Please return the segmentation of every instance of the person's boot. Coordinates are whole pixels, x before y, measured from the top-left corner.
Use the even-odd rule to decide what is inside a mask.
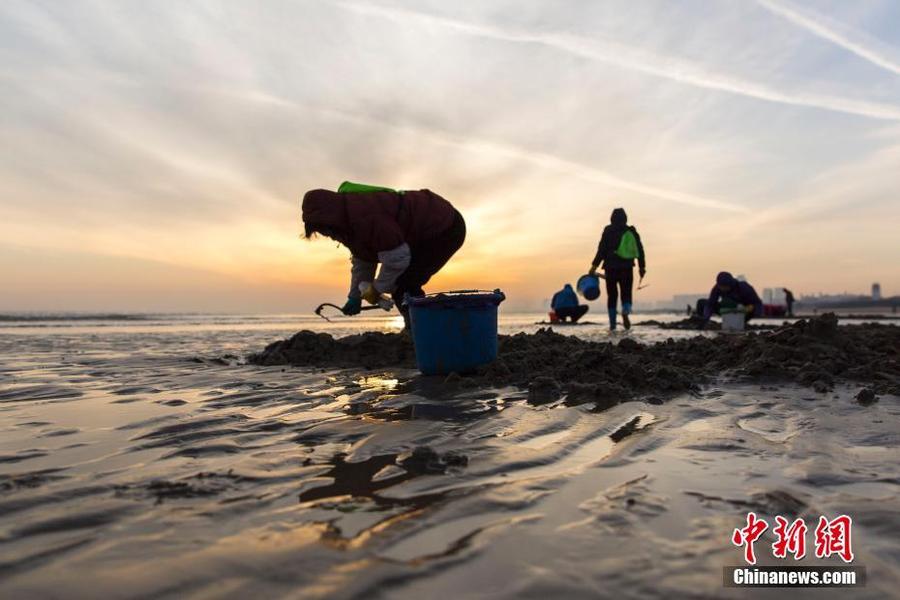
[[[610,327],[610,331],[616,331],[616,327],[617,309],[613,308],[608,310]]]
[[[623,311],[622,309],[624,327],[626,330],[630,329],[631,325],[629,316],[631,312],[631,303],[623,303]]]

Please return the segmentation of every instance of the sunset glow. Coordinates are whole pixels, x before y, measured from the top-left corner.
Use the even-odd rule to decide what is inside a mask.
[[[299,200],[308,188],[335,188],[345,178],[404,189],[430,188],[453,202],[467,218],[468,242],[428,289],[502,288],[510,298],[506,309],[539,309],[554,291],[586,271],[612,207],[623,206],[641,233],[648,255],[648,284],[638,301],[664,300],[677,293],[706,290],[720,268],[744,274],[759,287],[791,286],[797,293],[863,291],[876,280],[889,296],[899,288],[897,179],[900,160],[900,9],[895,2],[822,2],[807,6],[780,0],[724,3],[614,2],[555,3],[335,2],[246,3],[6,2],[0,8],[0,37],[3,47],[0,183],[0,275],[11,289],[0,297],[1,310],[184,310],[299,311],[318,301],[339,300],[346,292],[349,253],[330,241],[300,239]]]

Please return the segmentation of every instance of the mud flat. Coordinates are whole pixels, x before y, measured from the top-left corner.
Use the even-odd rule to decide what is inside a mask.
[[[601,344],[534,329],[531,315],[522,334],[502,337],[500,361],[477,374],[418,377],[409,339],[374,333],[338,338],[305,331],[254,360],[308,365],[263,367],[237,360],[298,329],[224,325],[218,330],[161,326],[154,332],[104,324],[81,332],[0,334],[0,598],[93,598],[110,589],[118,597],[281,597],[318,599],[487,597],[496,598],[754,598],[759,595],[722,587],[722,567],[741,563],[743,553],[730,540],[751,509],[771,525],[757,546],[760,565],[784,565],[770,553],[776,514],[815,523],[819,515],[852,515],[855,563],[867,567],[867,587],[841,590],[840,598],[895,598],[900,587],[900,460],[900,397],[882,391],[897,388],[897,327],[840,326],[823,319],[773,331],[734,336],[634,328],[628,335],[589,337]],[[349,319],[339,326],[311,320],[305,327],[327,333],[358,334],[380,322]],[[797,566],[843,565],[837,556],[823,562],[810,552]],[[820,589],[796,589],[792,600],[819,600]],[[834,390],[817,394],[810,386],[831,380]],[[617,388],[635,401],[613,397]]]
[[[567,404],[597,403],[599,409],[632,399],[661,400],[685,392],[693,392],[713,378],[741,381],[775,381],[796,383],[826,393],[839,381],[859,383],[875,395],[900,393],[900,329],[892,325],[865,324],[840,326],[832,313],[765,331],[734,336],[698,337],[644,345],[626,337],[617,344],[587,341],[542,329],[532,334],[523,333],[500,337],[498,360],[475,373],[462,376],[453,374],[446,379],[447,384],[477,387],[511,385],[529,389],[529,400],[536,405],[564,398]],[[252,364],[358,368],[414,367],[414,350],[409,337],[398,334],[368,333],[338,339],[304,330],[287,340],[276,342],[248,358]]]

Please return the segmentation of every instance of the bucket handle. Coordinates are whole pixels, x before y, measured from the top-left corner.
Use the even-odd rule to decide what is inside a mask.
[[[501,297],[500,302],[504,301],[506,297],[505,293],[498,288],[493,290],[472,289],[462,290],[452,290],[445,292],[441,292],[435,295],[451,294],[458,293],[492,293],[497,294]],[[404,296],[403,305],[407,305],[406,298]]]
[[[505,294],[499,288],[492,290],[475,289],[459,290],[452,290],[443,293],[449,294],[458,293],[492,293],[497,294],[501,296],[501,301],[505,300],[506,298]]]
[[[487,293],[497,293],[500,291],[497,289],[493,290],[473,289],[464,289],[462,290],[451,290],[442,293],[448,294],[453,293],[476,293],[480,292]]]

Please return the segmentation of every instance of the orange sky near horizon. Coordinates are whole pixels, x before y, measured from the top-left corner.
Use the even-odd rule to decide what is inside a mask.
[[[708,291],[719,269],[745,275],[758,289],[787,286],[796,293],[866,293],[877,280],[886,296],[900,293],[897,181],[900,147],[900,37],[883,24],[900,17],[900,7],[875,1],[864,8],[835,3],[826,17],[806,7],[789,20],[771,2],[708,6],[690,3],[575,2],[567,12],[539,3],[456,4],[400,1],[322,3],[301,1],[276,9],[224,0],[209,6],[8,3],[0,7],[0,39],[4,39],[0,133],[0,276],[9,286],[0,297],[0,310],[303,312],[320,301],[341,301],[348,285],[349,253],[328,240],[301,240],[299,201],[308,188],[334,188],[345,179],[405,189],[431,188],[457,206],[467,219],[468,242],[427,289],[503,288],[509,310],[542,310],[554,292],[586,271],[612,208],[622,206],[642,235],[648,258],[647,286],[635,299],[646,304],[668,300],[675,294]]]

